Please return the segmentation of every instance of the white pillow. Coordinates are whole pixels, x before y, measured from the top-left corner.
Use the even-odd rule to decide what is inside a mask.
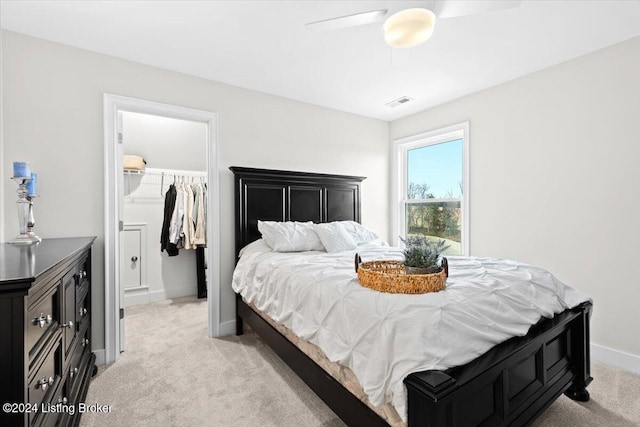
[[[360,244],[370,242],[380,238],[376,233],[375,233],[362,225],[354,221],[336,221],[341,224],[348,233],[352,236],[356,243],[356,244]]]
[[[357,245],[351,234],[338,222],[331,222],[333,223],[314,224],[313,228],[320,239],[327,252],[337,252],[354,249]]]
[[[287,222],[265,221],[258,221],[258,228],[264,240],[274,251],[282,252],[320,251],[325,250],[318,236],[314,231],[312,222]]]
[[[252,253],[259,252],[271,252],[272,250],[270,246],[268,246],[264,239],[259,239],[243,247],[239,252],[239,258],[244,255],[248,255]]]

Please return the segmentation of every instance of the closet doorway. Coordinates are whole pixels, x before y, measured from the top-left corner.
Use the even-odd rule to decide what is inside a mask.
[[[219,246],[217,136],[217,116],[213,113],[113,95],[104,94],[105,120],[105,363],[113,363],[125,348],[125,325],[127,306],[188,295],[203,294],[205,290],[196,286],[203,283],[204,264],[208,265],[206,285],[209,337],[219,336]],[[205,189],[201,196],[206,210],[206,249],[180,250],[178,255],[168,258],[166,250],[161,253],[160,235],[163,227],[165,194],[173,183],[181,189]],[[173,147],[166,147],[172,140],[184,141]]]

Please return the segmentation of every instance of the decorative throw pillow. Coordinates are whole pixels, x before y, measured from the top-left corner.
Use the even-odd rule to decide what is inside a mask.
[[[314,229],[321,241],[327,252],[337,252],[354,249],[357,245],[351,234],[338,222],[331,223],[314,224]]]
[[[344,228],[353,238],[358,245],[363,243],[367,243],[379,239],[379,236],[375,233],[362,225],[354,221],[338,221]]]
[[[264,240],[274,251],[282,252],[320,251],[325,250],[318,236],[314,231],[312,222],[287,222],[265,221],[258,221],[258,228]]]

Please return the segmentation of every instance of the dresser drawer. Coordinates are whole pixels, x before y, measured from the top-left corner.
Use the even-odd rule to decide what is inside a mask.
[[[79,339],[77,343],[71,356],[69,367],[69,371],[66,378],[67,388],[70,390],[75,388],[76,382],[81,381],[82,372],[81,372],[83,360],[82,361],[82,356],[89,347],[89,341],[88,336],[89,332],[87,329]]]
[[[64,350],[65,358],[68,359],[76,333],[76,287],[77,275],[74,270],[64,275],[62,286],[64,290],[64,303],[63,316],[61,326],[64,333]]]
[[[29,309],[27,316],[26,345],[29,350],[29,355],[33,358],[36,345],[46,340],[46,337],[58,327],[60,318],[59,301],[59,286],[56,285],[53,292],[45,295]]]
[[[60,379],[60,372],[59,370],[61,365],[59,361],[60,353],[60,346],[50,352],[29,383],[28,390],[28,400],[29,404],[41,407],[41,403],[50,401],[54,390],[58,384]],[[38,417],[39,412],[30,414],[30,424],[34,424]]]
[[[31,424],[32,427],[42,427],[69,426],[69,424],[60,422],[62,421],[64,414],[61,405],[64,405],[63,401],[63,397],[65,386],[59,387],[56,393],[53,397],[48,406],[45,403],[45,409],[49,412],[45,413],[43,412],[36,422]]]
[[[89,312],[90,308],[89,300],[87,291],[83,292],[86,288],[83,287],[76,291],[77,293],[78,302],[76,308],[76,314],[75,312],[76,319],[77,331],[81,330],[83,325],[89,321],[91,317]]]
[[[84,300],[89,291],[89,286],[91,285],[86,280],[79,282],[76,286],[76,295],[77,301],[82,302],[80,301]]]
[[[79,265],[77,269],[77,287],[80,288],[86,285],[87,289],[90,281],[89,273],[90,269],[90,262],[88,259],[84,259]]]
[[[47,413],[41,414],[41,417],[38,417],[37,424],[32,424],[32,427],[47,427],[64,426],[68,424],[63,424],[59,422],[63,414],[53,412]]]

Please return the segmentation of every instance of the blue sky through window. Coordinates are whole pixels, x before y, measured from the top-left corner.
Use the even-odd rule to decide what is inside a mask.
[[[441,198],[450,197],[450,192],[453,197],[461,197],[461,192],[460,183],[462,183],[463,139],[459,139],[409,150],[407,153],[407,165],[408,183],[413,183],[420,184],[427,183],[430,187],[429,191],[437,198]]]

